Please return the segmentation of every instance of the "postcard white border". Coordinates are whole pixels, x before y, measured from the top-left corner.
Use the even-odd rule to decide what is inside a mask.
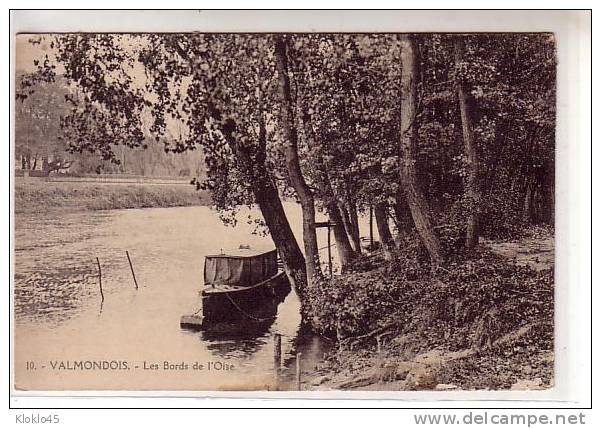
[[[199,407],[198,398],[212,398],[203,402],[203,406],[245,407],[250,401],[259,407],[294,407],[299,406],[322,407],[466,407],[561,407],[588,406],[590,402],[590,328],[591,276],[590,255],[583,239],[590,235],[590,183],[584,170],[590,167],[590,109],[589,105],[591,28],[588,11],[340,11],[210,11],[12,11],[11,16],[11,47],[17,32],[184,32],[191,31],[214,32],[300,32],[317,31],[340,32],[460,32],[548,31],[556,34],[558,54],[558,92],[556,230],[556,388],[547,391],[409,392],[320,391],[316,392],[185,392],[175,391],[153,392],[127,391],[67,392],[24,392],[11,390],[11,405],[18,407],[158,407]],[[14,53],[11,48],[10,79],[14,79]],[[303,400],[276,400],[272,398],[298,398]],[[155,397],[151,403],[139,397]],[[12,219],[10,241],[14,239]],[[11,130],[11,145],[14,139]]]

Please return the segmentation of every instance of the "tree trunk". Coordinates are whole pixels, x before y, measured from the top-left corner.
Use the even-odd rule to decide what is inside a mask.
[[[294,109],[291,95],[290,82],[288,72],[287,49],[287,43],[284,35],[277,35],[275,39],[275,52],[278,75],[278,90],[281,104],[280,109],[282,125],[284,132],[284,153],[286,161],[286,166],[290,181],[297,194],[301,205],[303,218],[303,239],[305,251],[305,259],[308,287],[312,286],[316,278],[321,277],[317,239],[315,224],[315,208],[313,195],[303,176],[298,155],[298,133],[294,121]]]
[[[524,200],[523,211],[522,217],[524,222],[531,222],[532,201],[533,197],[532,198],[532,193],[533,179],[528,178],[527,183],[526,192]]]
[[[506,150],[506,144],[508,139],[508,135],[513,125],[512,120],[503,120],[495,126],[494,149],[491,156],[492,160],[487,167],[482,167],[480,173],[480,192],[482,195],[487,194],[493,189],[493,186],[497,185],[496,178],[498,171],[497,167],[503,157]]]
[[[392,235],[389,228],[388,219],[388,208],[386,203],[379,203],[374,206],[374,213],[378,232],[384,256],[386,260],[392,260],[394,256],[396,248]]]
[[[480,194],[478,178],[479,174],[479,163],[477,149],[474,139],[471,106],[473,102],[465,85],[460,78],[456,78],[456,87],[460,110],[463,136],[464,149],[466,154],[468,171],[465,191],[470,207],[467,216],[466,247],[472,250],[478,243],[478,233]],[[454,40],[455,68],[458,69],[460,64],[463,60],[464,50],[464,42],[462,36],[457,36]]]
[[[342,222],[350,244],[352,249],[359,255],[361,251],[360,246],[354,239],[354,236],[352,230],[353,228],[350,221],[350,217],[347,209],[344,203],[340,202],[338,204],[338,208]]]
[[[348,235],[347,235],[344,224],[336,203],[336,197],[331,182],[329,173],[331,166],[321,155],[315,156],[315,168],[323,178],[320,181],[320,189],[325,206],[330,222],[335,224],[332,228],[334,232],[334,236],[341,266],[341,271],[344,272],[356,254],[350,244]],[[311,116],[307,109],[303,107],[302,110],[301,121],[308,147],[311,147],[311,143],[316,141],[311,122]]]
[[[24,170],[26,169],[26,159],[25,155],[21,155],[21,169]]]
[[[553,171],[546,170],[545,175],[543,191],[544,195],[544,222],[552,226],[554,222],[554,211],[555,205],[554,196],[554,175]]]
[[[287,275],[302,303],[307,282],[307,277],[305,263],[305,259],[299,247],[286,216],[275,184],[265,176],[265,180],[260,181],[256,180],[253,184],[253,192],[256,202],[259,207],[284,266]]]
[[[533,209],[532,210],[533,215],[532,216],[534,224],[537,224],[541,222],[543,218],[543,200],[541,190],[542,190],[540,185],[537,185],[534,190],[532,200],[533,200],[532,205]]]
[[[326,208],[330,221],[334,223],[333,229],[336,246],[340,261],[342,270],[344,272],[355,256],[355,254],[348,238],[341,215],[336,204],[334,203],[329,203]]]
[[[361,248],[360,233],[358,219],[357,207],[355,201],[351,198],[349,198],[348,203],[348,209],[352,238],[355,243],[357,250],[355,251],[361,252]]]
[[[408,205],[403,191],[399,189],[395,197],[395,202],[393,205],[393,209],[396,222],[397,233],[396,240],[397,247],[399,247],[401,239],[404,234],[410,230],[412,221],[410,209]]]
[[[264,122],[261,118],[259,126],[259,137],[257,146],[243,145],[238,145],[233,136],[235,129],[235,123],[229,119],[222,126],[222,132],[225,138],[229,142],[241,170],[251,186],[255,201],[259,207],[284,266],[284,270],[301,302],[301,310],[304,315],[304,298],[307,282],[307,275],[305,269],[305,260],[290,226],[280,199],[277,188],[270,176],[266,166],[266,131]]]
[[[417,179],[416,167],[417,129],[416,125],[417,105],[417,92],[416,79],[418,75],[417,70],[418,63],[416,43],[410,35],[399,35],[401,50],[401,87],[400,92],[401,110],[400,125],[401,133],[399,146],[402,160],[401,171],[401,186],[404,190],[414,223],[422,241],[428,252],[432,263],[437,265],[444,261],[445,255],[434,226],[426,199]]]

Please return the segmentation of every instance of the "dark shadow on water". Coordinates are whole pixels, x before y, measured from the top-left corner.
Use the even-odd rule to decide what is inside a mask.
[[[300,328],[292,342],[293,347],[289,353],[283,360],[283,366],[287,368],[295,370],[296,360],[296,354],[301,353],[301,359],[304,364],[305,369],[314,368],[314,366],[322,361],[324,357],[333,347],[333,342],[324,337],[303,328]]]
[[[219,308],[220,312],[215,312],[217,319],[213,319],[208,316],[202,321],[202,325],[197,327],[188,325],[181,327],[187,330],[198,330],[199,338],[211,352],[221,357],[229,356],[233,353],[248,355],[256,352],[270,340],[270,331],[278,316],[278,308],[292,289],[284,276],[273,286],[255,295],[245,303],[235,303],[236,296],[230,298],[231,305],[225,305]]]
[[[242,356],[247,357],[257,352],[268,343],[268,338],[264,336],[248,337],[231,337],[227,338],[223,337],[215,338],[208,338],[205,336],[201,336],[201,339],[208,350],[216,357],[227,358],[234,356],[240,357]]]
[[[222,357],[228,357],[237,354],[249,355],[255,353],[269,341],[269,332],[277,317],[273,316],[272,318],[261,322],[246,320],[238,322],[222,323],[207,326],[198,331],[199,340],[205,344],[206,348],[212,352],[215,356]]]

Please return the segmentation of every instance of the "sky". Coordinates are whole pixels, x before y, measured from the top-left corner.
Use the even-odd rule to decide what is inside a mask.
[[[51,51],[47,41],[39,45],[32,45],[29,41],[29,39],[36,35],[28,34],[21,34],[16,36],[16,62],[15,67],[16,71],[23,71],[30,72],[35,71],[36,68],[33,64],[34,59],[42,60],[45,53]]]
[[[20,34],[16,36],[15,53],[15,70],[16,74],[34,72],[38,70],[32,61],[36,60],[43,61],[47,53],[52,62],[54,59],[54,53],[50,45],[52,34]],[[127,74],[132,77],[135,85],[143,88],[147,79],[144,71],[144,67],[138,62],[134,62],[134,67],[126,70]],[[167,123],[169,130],[173,135],[186,134],[186,126],[181,129],[177,126],[179,122],[171,118],[167,118]],[[121,39],[122,47],[133,52],[136,45],[132,43],[132,39],[126,36]],[[55,63],[57,67],[55,71],[60,74],[65,70],[60,63]],[[37,44],[30,43],[31,38],[41,38],[41,43]]]

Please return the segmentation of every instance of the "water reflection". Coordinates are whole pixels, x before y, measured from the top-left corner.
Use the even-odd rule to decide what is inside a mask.
[[[228,358],[242,358],[255,353],[263,347],[267,345],[266,337],[260,336],[245,338],[239,337],[230,340],[226,340],[222,337],[215,336],[209,337],[202,335],[201,339],[205,344],[206,348],[216,356]]]

